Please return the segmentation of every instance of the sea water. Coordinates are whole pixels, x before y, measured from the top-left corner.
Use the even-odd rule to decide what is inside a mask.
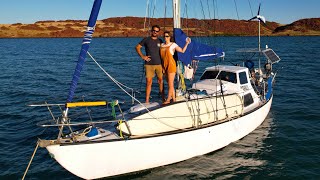
[[[116,179],[253,179],[320,179],[319,165],[320,161],[320,102],[319,61],[320,37],[262,37],[262,44],[266,44],[275,50],[282,60],[274,66],[279,70],[276,77],[273,102],[271,110],[263,124],[250,134],[242,139],[218,151],[178,163],[128,175],[116,177]],[[38,137],[45,138],[57,134],[56,129],[39,128],[36,124],[41,121],[51,119],[46,109],[30,107],[26,105],[38,102],[64,103],[67,97],[70,84],[80,49],[82,39],[78,38],[54,39],[31,38],[27,39],[0,39],[0,143],[0,179],[21,179],[36,145]],[[141,38],[97,38],[92,41],[89,51],[101,66],[112,76],[122,83],[140,92],[135,94],[139,100],[144,101],[144,89],[143,62],[136,53],[134,48]],[[131,99],[110,80],[107,76],[92,60],[87,58],[76,92],[76,97],[81,99],[118,100],[123,102],[122,106],[124,110],[130,107]],[[45,149],[39,147],[27,175],[26,179],[80,179],[60,166],[48,153]],[[241,63],[244,57],[234,51],[240,48],[257,47],[257,37],[219,37],[198,39],[224,48],[226,55],[223,64]],[[200,76],[203,68],[217,62],[200,62],[196,75],[196,79]],[[155,78],[152,93],[152,100],[156,100],[159,95]]]

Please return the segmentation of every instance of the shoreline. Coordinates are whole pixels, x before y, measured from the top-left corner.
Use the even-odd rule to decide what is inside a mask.
[[[20,23],[8,24],[0,24],[0,38],[82,38],[88,21],[80,20],[60,20],[58,21],[38,21],[32,24],[24,24]],[[257,36],[257,22],[253,21],[226,19],[220,20],[216,19],[210,20],[188,19],[183,20],[188,23],[188,28],[181,28],[191,37],[243,37]],[[115,17],[97,21],[95,29],[95,38],[116,38],[139,37],[146,37],[149,33],[148,28],[144,28],[144,18],[140,17]],[[261,27],[261,36],[320,36],[320,18],[310,18],[308,19],[301,19],[287,25],[280,24],[276,22],[267,22],[266,25]],[[152,18],[150,23],[160,25],[161,29],[160,35],[165,30],[172,30],[172,18]]]
[[[73,39],[84,38],[79,36],[80,37],[0,37],[0,39],[61,39]],[[320,36],[320,34],[318,35],[300,34],[302,35],[261,35],[261,37],[316,37]],[[247,35],[221,35],[217,36],[188,36],[191,37],[203,38],[210,37],[208,38],[221,37],[257,37],[259,36]],[[143,38],[147,36],[135,36],[127,37],[123,36],[119,37],[113,36],[99,37],[95,37],[93,36],[94,39],[110,38]]]

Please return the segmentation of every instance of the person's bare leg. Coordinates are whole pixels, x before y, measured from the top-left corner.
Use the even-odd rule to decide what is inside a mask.
[[[175,94],[174,81],[176,73],[170,73],[169,76],[170,76],[171,90],[172,91],[171,98],[173,101],[174,103],[176,101],[175,96]]]
[[[165,97],[163,85],[163,78],[161,77],[162,78],[158,78],[159,92],[160,93],[162,98],[162,102],[166,101],[165,100]]]
[[[172,96],[173,102],[176,102],[175,90],[174,85],[174,81],[176,73],[172,73],[172,77],[173,75],[172,80]]]
[[[146,78],[146,99],[145,103],[149,103],[150,96],[152,85],[152,78]]]
[[[174,102],[175,101],[174,92],[174,81],[175,73],[169,73],[167,74],[168,84],[168,95],[167,99],[164,104],[170,103],[170,101],[172,98]]]

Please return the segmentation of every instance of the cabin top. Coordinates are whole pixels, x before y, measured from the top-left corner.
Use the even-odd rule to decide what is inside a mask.
[[[238,93],[242,93],[247,90],[248,90],[251,85],[250,86],[250,81],[248,72],[248,68],[244,67],[237,66],[217,65],[219,66],[214,66],[206,68],[206,69],[197,82],[193,84],[192,88],[195,89],[201,90],[201,91],[205,90],[207,94],[221,93],[220,92],[222,87],[223,92],[226,94]]]
[[[218,65],[216,66],[208,67],[207,66],[206,71],[223,71],[236,73],[239,72],[246,71],[247,69],[246,67],[234,66],[222,65]]]
[[[236,84],[240,83],[239,85],[245,84],[249,82],[248,69],[249,68],[237,66],[217,65],[219,66],[214,66],[206,68],[206,69],[202,75],[201,74],[200,80],[211,79],[219,79],[230,82]]]

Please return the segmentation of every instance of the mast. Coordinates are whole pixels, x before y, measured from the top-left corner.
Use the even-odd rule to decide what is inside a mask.
[[[258,32],[259,30],[258,35],[258,43],[259,57],[258,55],[259,59],[259,65],[258,69],[259,67],[259,73],[261,69],[261,57],[260,59],[261,55],[261,39],[260,35],[261,37],[260,33],[261,35],[260,30],[260,26],[261,22],[260,24],[260,19],[258,19],[258,25],[259,23],[258,28]],[[259,8],[258,15],[260,10],[260,6],[259,4]]]
[[[175,29],[178,28],[180,29],[181,28],[180,9],[180,0],[172,0],[173,6],[172,5],[173,9],[173,26],[174,38],[175,36]],[[177,96],[178,92],[180,91],[181,91],[180,86],[181,88],[180,84],[181,86],[181,81],[180,77],[178,73],[178,70],[176,73],[177,80],[176,82],[178,86],[178,87],[179,88],[174,90],[176,91],[175,94]],[[178,91],[177,93],[177,91],[178,90]]]
[[[260,15],[260,11],[261,3],[259,5],[258,12],[257,16],[256,16],[258,20],[258,42],[259,58],[259,72],[261,69],[261,57],[260,59],[261,53],[261,22],[262,20],[265,24],[265,19],[264,17]]]
[[[264,23],[266,23],[265,17],[260,15],[260,11],[261,3],[259,5],[258,12],[256,16],[248,20],[249,21],[256,19],[258,19],[258,44],[259,60],[259,69],[261,69],[260,64],[261,47],[261,26],[260,28],[261,24],[261,20]]]
[[[180,7],[180,0],[173,0],[173,20],[174,28],[181,28],[181,22]]]
[[[258,41],[258,48],[260,54],[261,51],[261,46],[260,33],[260,23],[261,25],[260,21],[262,20],[258,19],[259,23],[258,29],[259,33],[258,31],[259,35],[257,36],[259,36]],[[259,6],[259,8],[260,8],[260,7]]]
[[[94,33],[96,22],[99,12],[101,6],[102,0],[95,0],[93,5],[88,23],[86,31],[84,35],[80,52],[78,59],[77,65],[74,72],[72,81],[71,82],[70,88],[67,100],[67,102],[71,102],[73,98],[75,90],[77,86],[78,81],[80,77],[80,74],[82,70],[88,49],[91,42],[93,33]]]

